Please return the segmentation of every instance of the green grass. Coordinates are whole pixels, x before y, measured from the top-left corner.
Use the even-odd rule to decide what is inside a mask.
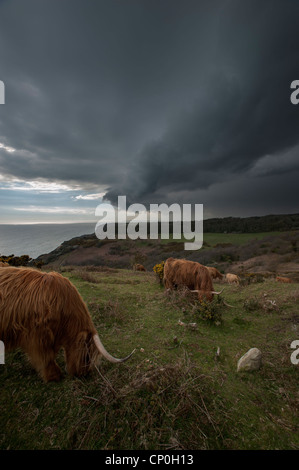
[[[254,240],[261,240],[264,238],[271,236],[276,236],[281,235],[281,232],[263,232],[259,233],[204,233],[203,238],[204,242],[208,243],[209,245],[214,246],[219,243],[230,243],[237,246],[242,245]]]
[[[77,287],[87,304],[104,345],[115,356],[124,356],[136,348],[136,352],[127,363],[116,365],[102,361],[100,368],[85,378],[71,378],[65,375],[60,383],[44,384],[32,368],[21,350],[6,354],[6,364],[0,366],[0,449],[8,449],[200,449],[296,449],[299,443],[296,428],[298,424],[298,381],[299,367],[290,363],[290,343],[298,338],[299,296],[298,284],[279,285],[272,280],[241,287],[227,285],[221,297],[236,308],[229,308],[216,299],[214,309],[222,316],[222,322],[217,324],[202,319],[197,301],[180,290],[166,295],[153,274],[121,270],[102,272],[93,271],[88,278],[84,270],[76,269],[64,273]],[[251,373],[236,373],[237,360],[251,347],[259,347],[263,355],[263,364],[261,370]],[[276,301],[277,309],[270,309],[268,299]],[[64,371],[64,362],[62,352],[57,361]],[[217,290],[224,286],[214,283]],[[220,356],[215,355],[219,346]]]
[[[251,241],[256,240],[261,240],[264,238],[271,236],[277,236],[281,235],[281,232],[261,232],[259,233],[203,233],[203,239],[204,243],[210,245],[208,246],[213,247],[218,244],[227,243],[238,246],[243,245]],[[184,236],[180,239],[176,239],[171,236],[169,239],[161,240],[161,244],[166,244],[170,242],[186,242],[191,241],[184,238]],[[207,245],[204,245],[204,248],[207,248]]]

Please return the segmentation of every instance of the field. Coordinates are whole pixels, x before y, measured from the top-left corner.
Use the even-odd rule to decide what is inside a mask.
[[[238,246],[243,245],[249,242],[263,239],[270,236],[277,236],[281,234],[281,232],[269,232],[247,233],[210,233],[208,232],[203,234],[204,248],[214,246],[217,244],[229,243],[229,244]],[[182,237],[181,241],[180,239],[172,238],[173,241],[181,242],[180,241],[186,242],[190,241]],[[169,239],[164,239],[166,240],[161,240],[161,243],[169,243]]]
[[[299,338],[298,324],[299,314],[299,283],[281,285],[272,279],[235,286],[213,283],[216,290],[226,287],[220,297],[209,307],[200,306],[196,300],[184,291],[175,291],[167,295],[153,272],[135,272],[131,270],[76,266],[61,268],[63,274],[76,285],[88,306],[100,336],[107,350],[116,357],[124,356],[136,347],[136,352],[127,363],[114,365],[105,361],[86,378],[72,378],[65,375],[60,383],[44,384],[30,365],[21,350],[6,354],[6,364],[0,367],[0,449],[138,449],[162,450],[185,449],[298,449],[298,388],[299,366],[291,363],[291,342]],[[263,352],[262,368],[254,372],[237,372],[237,360],[251,347],[257,347]],[[63,371],[65,369],[62,351],[57,359]],[[223,299],[235,307],[231,309],[223,304]],[[208,312],[216,321],[207,320]]]

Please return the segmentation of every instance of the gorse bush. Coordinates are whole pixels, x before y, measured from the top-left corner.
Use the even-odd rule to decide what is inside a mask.
[[[216,301],[210,302],[206,300],[200,300],[199,303],[198,312],[201,318],[210,322],[213,323],[222,321],[221,306],[221,301]]]
[[[19,257],[12,254],[12,255],[7,256],[3,255],[0,257],[0,261],[4,263],[8,263],[11,266],[27,266],[29,262],[30,262],[32,258],[31,258],[27,255],[23,255]]]
[[[179,286],[175,289],[168,289],[165,293],[171,305],[182,312],[185,317],[189,317],[190,321],[200,319],[214,323],[222,323],[222,311],[225,306],[224,301],[218,296],[211,302],[204,298],[201,300],[198,299],[198,295],[189,290],[186,286]]]
[[[250,273],[245,273],[243,274],[243,278],[241,281],[241,285],[245,286],[254,283],[262,283],[266,280],[264,279],[273,275],[272,274],[264,273],[256,273],[248,272]]]
[[[165,261],[161,261],[163,262],[156,264],[153,268],[153,270],[156,274],[161,284],[162,284],[163,280],[164,273],[164,269]]]

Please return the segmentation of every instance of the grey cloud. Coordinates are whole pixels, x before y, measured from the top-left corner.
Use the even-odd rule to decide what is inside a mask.
[[[272,173],[275,166],[276,171],[289,172],[296,168],[295,157],[285,165],[285,159],[278,160],[277,154],[291,151],[295,156],[298,143],[298,109],[290,105],[290,89],[291,77],[298,76],[298,68],[296,58],[298,47],[298,20],[296,14],[299,6],[292,2],[284,8],[281,2],[268,2],[258,6],[257,2],[228,2],[223,21],[219,20],[218,36],[218,47],[212,56],[219,67],[209,69],[211,63],[207,63],[205,83],[200,91],[204,96],[195,96],[193,110],[182,113],[158,142],[147,145],[139,156],[137,166],[120,190],[135,197],[150,199],[155,197],[155,193],[167,195],[170,191],[185,189],[194,192],[193,200],[196,196],[196,188],[205,189],[222,180],[227,181],[241,176],[255,168],[263,167],[263,174]],[[106,196],[113,199],[118,191],[114,189]]]
[[[177,202],[199,201],[217,212],[216,199],[224,212],[230,210],[234,193],[245,192],[245,186],[238,188],[237,180],[250,181],[258,193],[251,201],[252,213],[259,210],[258,199],[263,197],[259,178],[266,177],[271,192],[270,173],[284,171],[281,185],[290,189],[284,193],[286,211],[291,204],[295,189],[292,173],[297,167],[296,150],[299,143],[298,131],[299,109],[290,104],[290,82],[299,77],[298,54],[298,3],[292,0],[239,1],[155,0],[98,1],[58,0],[0,1],[0,79],[6,83],[6,105],[0,108],[0,142],[17,149],[12,155],[0,149],[0,173],[29,179],[44,178],[110,187],[107,198],[115,202],[117,195],[125,194],[131,202],[171,201],[180,198]],[[272,210],[271,197],[264,211]],[[280,162],[279,155],[289,155]],[[225,189],[220,194],[218,190],[222,184]]]

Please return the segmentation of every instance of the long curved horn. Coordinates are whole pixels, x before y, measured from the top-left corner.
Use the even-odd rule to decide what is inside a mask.
[[[95,345],[100,353],[109,361],[114,363],[118,363],[123,362],[129,359],[135,351],[135,348],[129,355],[124,358],[119,359],[112,356],[107,352],[100,339],[98,335],[97,334],[93,336],[93,338]]]
[[[213,291],[210,292],[213,294],[219,295],[223,292],[224,288],[219,292]]]
[[[231,308],[238,308],[235,306],[233,306],[227,303],[223,300],[224,305]]]
[[[213,291],[209,291],[213,294],[214,294],[218,295],[222,293],[224,289],[224,288],[219,292]],[[199,292],[199,290],[190,290],[190,292]]]

